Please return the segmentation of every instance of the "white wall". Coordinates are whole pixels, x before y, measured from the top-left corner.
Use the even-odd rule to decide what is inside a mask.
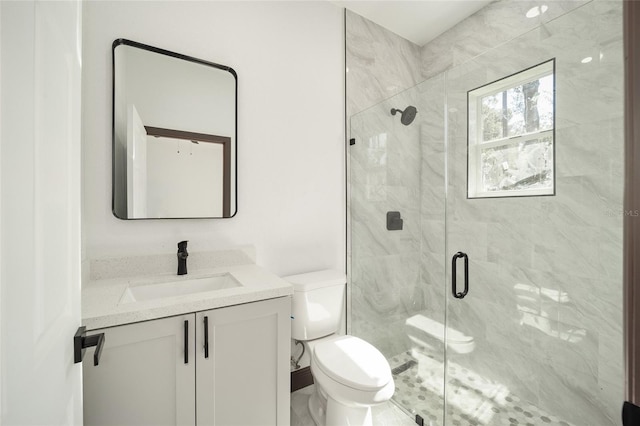
[[[341,9],[324,1],[286,2],[122,2],[88,1],[84,6],[83,147],[85,257],[91,259],[105,256],[174,252],[178,241],[188,239],[192,251],[226,248],[253,243],[256,247],[258,263],[281,275],[326,268],[345,269],[344,70],[343,19]],[[239,76],[238,125],[238,214],[232,219],[121,221],[111,214],[111,42],[121,37],[230,66],[236,70]]]

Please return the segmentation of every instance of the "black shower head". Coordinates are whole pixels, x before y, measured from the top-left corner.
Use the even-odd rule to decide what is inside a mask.
[[[401,115],[401,120],[402,124],[407,125],[411,124],[415,118],[415,117],[417,113],[417,109],[413,106],[409,106],[403,111],[395,108],[391,109],[391,114],[395,116],[397,112],[399,112],[403,115]]]

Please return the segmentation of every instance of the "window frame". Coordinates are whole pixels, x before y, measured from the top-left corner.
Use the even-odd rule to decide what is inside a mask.
[[[556,125],[556,59],[552,58],[515,73],[467,91],[467,199],[542,196],[556,196],[556,137],[555,133]],[[509,89],[520,86],[549,75],[553,75],[552,94],[553,121],[550,129],[526,133],[517,136],[505,137],[487,142],[482,142],[482,110],[481,105],[482,99],[490,95],[501,93]],[[551,136],[552,154],[552,188],[545,188],[486,191],[481,191],[482,173],[482,165],[481,154],[483,149],[499,146],[517,146],[521,142],[535,138],[541,139]]]

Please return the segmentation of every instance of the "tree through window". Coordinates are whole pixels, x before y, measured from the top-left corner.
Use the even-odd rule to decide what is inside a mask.
[[[511,196],[546,195],[553,195],[555,191],[554,178],[554,107],[555,103],[554,70],[555,61],[551,60],[518,73],[468,92],[469,129],[468,140],[468,198]]]

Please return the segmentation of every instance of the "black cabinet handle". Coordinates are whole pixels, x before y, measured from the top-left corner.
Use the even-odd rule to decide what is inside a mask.
[[[94,366],[98,366],[105,340],[104,333],[99,334],[90,336],[85,339],[87,346],[96,346],[94,353]]]
[[[184,324],[184,364],[188,364],[189,355],[188,352],[188,345],[189,325],[189,321],[185,319]]]
[[[204,315],[204,357],[207,358],[209,357],[209,340],[208,321],[208,317]]]
[[[452,292],[454,297],[460,299],[464,298],[467,294],[469,289],[469,279],[468,258],[467,254],[462,252],[457,252],[452,259],[452,266],[451,270],[452,278]],[[460,258],[464,258],[464,292],[457,292],[457,260]]]
[[[86,336],[86,327],[81,325],[77,330],[74,336],[74,363],[78,363],[82,361],[86,348],[94,346],[96,347],[94,354],[94,366],[98,366],[105,340],[104,333],[94,334],[96,335]]]

